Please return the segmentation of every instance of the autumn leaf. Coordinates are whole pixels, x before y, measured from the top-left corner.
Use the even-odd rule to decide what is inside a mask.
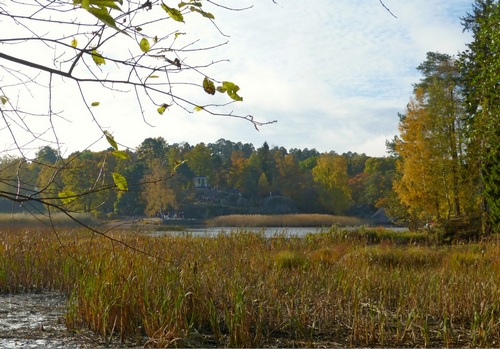
[[[122,175],[116,172],[113,172],[112,175],[113,180],[115,184],[118,188],[119,189],[123,191],[128,191],[128,184],[126,178]]]
[[[118,146],[113,136],[107,131],[105,131],[103,132],[106,138],[106,139],[111,146],[116,150],[118,150]]]
[[[70,203],[77,199],[77,195],[72,191],[68,190],[66,190],[58,193],[59,198],[65,205]]]
[[[95,49],[93,49],[92,52],[92,58],[94,61],[98,66],[106,63],[104,57]]]
[[[223,81],[221,90],[225,91],[228,95],[230,97],[234,100],[237,101],[243,101],[243,98],[238,95],[237,92],[241,89],[237,85],[231,82],[225,81]],[[222,92],[218,90],[220,89],[217,90],[220,92]]]
[[[125,151],[121,150],[115,150],[111,152],[113,153],[112,154],[118,158],[123,160],[130,159],[130,155]]]
[[[140,42],[140,48],[142,52],[147,53],[150,49],[150,44],[147,38],[142,38]]]
[[[177,9],[169,7],[162,3],[161,6],[169,16],[170,17],[174,20],[180,22],[184,22],[184,19],[182,13]]]
[[[168,104],[165,104],[161,105],[158,109],[157,107],[157,112],[161,115],[163,115],[166,110],[169,106]]]
[[[206,76],[203,81],[203,88],[206,93],[213,95],[215,94],[215,86],[214,82],[209,79]]]

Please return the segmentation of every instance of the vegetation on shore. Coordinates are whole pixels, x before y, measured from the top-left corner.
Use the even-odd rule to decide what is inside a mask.
[[[3,228],[44,226],[51,227],[49,226],[62,227],[75,227],[83,225],[81,224],[90,225],[95,225],[99,223],[92,214],[84,213],[72,213],[71,216],[62,212],[58,212],[51,214],[34,214],[26,212],[22,213],[0,213],[0,226]]]
[[[39,229],[3,229],[0,235],[0,292],[36,291],[47,289],[62,290],[68,297],[67,326],[76,330],[84,325],[110,340],[137,338],[140,342],[147,336],[148,346],[222,346],[241,347],[326,345],[330,347],[361,346],[496,346],[500,338],[500,305],[500,243],[495,240],[472,244],[443,246],[436,243],[435,237],[422,233],[392,233],[379,229],[361,228],[349,231],[333,228],[323,233],[311,234],[303,238],[288,238],[278,235],[271,238],[244,230],[214,237],[174,236],[153,237],[128,231],[112,235],[127,245],[83,231],[67,230],[57,234]],[[156,258],[148,258],[136,250],[143,251]]]

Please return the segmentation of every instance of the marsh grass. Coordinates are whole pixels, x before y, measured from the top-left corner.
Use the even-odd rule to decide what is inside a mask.
[[[147,257],[124,246],[86,232],[66,230],[56,237],[51,231],[12,230],[0,232],[0,290],[4,292],[37,291],[44,289],[60,290],[68,296],[67,325],[70,329],[90,328],[109,341],[137,338],[150,347],[228,346],[233,347],[349,346],[436,347],[450,346],[489,347],[498,345],[500,337],[500,248],[497,242],[450,246],[415,244],[414,239],[396,240],[378,230],[345,231],[335,228],[330,231],[301,238],[288,238],[283,235],[266,238],[262,233],[238,232],[211,237],[177,236],[152,237],[127,231],[113,236],[158,258]]]
[[[79,226],[79,223],[69,217],[68,215],[59,212],[50,215],[42,214],[18,213],[11,214],[5,213],[0,213],[0,231],[3,229],[17,227],[32,227],[36,226],[38,227],[51,226],[53,225],[57,227],[74,227]],[[75,213],[71,215],[81,223],[88,225],[95,225],[98,223],[91,214]]]
[[[341,216],[337,216],[322,214],[285,214],[281,215],[234,215],[220,216],[207,220],[206,225],[214,227],[330,227],[335,225],[340,226],[356,226],[366,224],[366,221],[356,217]]]

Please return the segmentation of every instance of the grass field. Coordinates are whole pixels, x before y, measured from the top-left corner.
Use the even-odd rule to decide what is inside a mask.
[[[309,235],[303,238],[265,237],[261,234],[247,233],[241,229],[236,233],[214,237],[150,237],[130,231],[111,235],[119,243],[88,232],[68,229],[55,234],[52,230],[34,229],[0,229],[0,291],[5,292],[38,291],[44,289],[60,290],[68,296],[67,325],[72,329],[88,327],[107,339],[146,338],[148,347],[176,346],[283,347],[302,346],[355,347],[494,347],[500,344],[500,245],[494,240],[473,244],[441,246],[434,243],[435,239],[424,234],[398,233],[361,228],[352,232],[334,228],[327,232]]]

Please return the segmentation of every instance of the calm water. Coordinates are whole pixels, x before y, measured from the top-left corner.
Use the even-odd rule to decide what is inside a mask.
[[[227,234],[241,232],[248,232],[263,233],[265,237],[281,236],[292,237],[302,237],[310,233],[317,233],[329,231],[329,228],[301,227],[290,227],[286,228],[280,227],[258,227],[250,228],[228,227],[204,227],[202,228],[189,228],[183,231],[159,231],[151,232],[150,235],[157,236],[170,235],[181,236],[185,235],[196,236],[205,236],[212,237],[221,234]],[[395,231],[407,231],[407,228],[393,227],[389,227],[384,229]],[[345,227],[346,230],[358,229],[358,227]]]

